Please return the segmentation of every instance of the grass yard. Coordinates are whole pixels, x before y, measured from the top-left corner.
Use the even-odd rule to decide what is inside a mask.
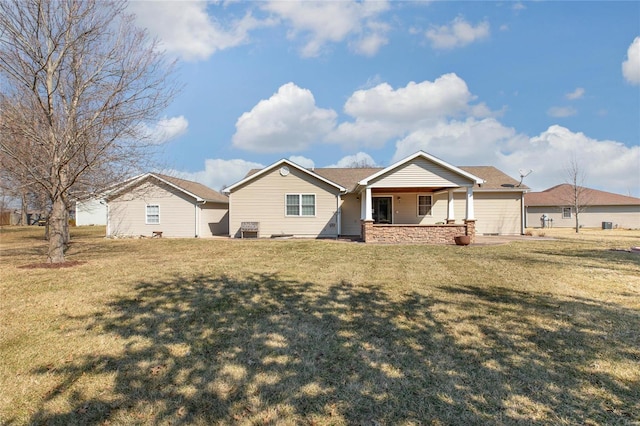
[[[640,425],[640,255],[611,249],[640,246],[640,231],[586,230],[579,235],[559,230],[545,231],[556,240],[528,240],[499,245],[453,246],[405,245],[368,245],[335,241],[187,239],[106,240],[102,227],[74,228],[67,259],[80,264],[60,269],[23,267],[46,260],[41,228],[1,228],[0,234],[0,424],[95,425],[145,424],[412,425],[483,424]]]

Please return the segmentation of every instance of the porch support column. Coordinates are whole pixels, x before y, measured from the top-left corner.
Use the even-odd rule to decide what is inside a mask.
[[[474,210],[473,191],[473,187],[467,187],[466,196],[466,220],[475,220]]]
[[[372,194],[371,189],[372,188],[368,187],[365,190],[365,213],[364,220],[369,221],[373,221],[372,214]]]
[[[448,192],[448,200],[447,217],[447,221],[446,219],[447,224],[451,224],[455,223],[454,202],[454,194],[453,189],[449,189]]]

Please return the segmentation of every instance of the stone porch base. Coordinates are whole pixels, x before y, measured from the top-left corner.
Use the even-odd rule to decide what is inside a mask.
[[[417,243],[440,244],[455,244],[455,236],[470,235],[472,244],[475,240],[475,221],[470,220],[460,224],[421,225],[397,224],[375,224],[371,221],[362,221],[362,238],[365,243]]]

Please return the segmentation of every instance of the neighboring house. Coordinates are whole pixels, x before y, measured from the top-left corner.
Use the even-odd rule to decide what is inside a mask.
[[[107,236],[150,236],[158,235],[166,237],[201,237],[219,235],[228,235],[228,197],[198,183],[156,173],[148,173],[126,181],[106,196],[108,209],[107,224]]]
[[[583,206],[579,212],[579,225],[585,227],[608,228],[610,223],[612,228],[625,228],[636,229],[640,228],[640,198],[631,197],[588,188],[580,188],[580,204]],[[556,227],[560,228],[575,227],[575,210],[572,202],[573,186],[569,184],[561,184],[540,192],[530,192],[525,195],[526,227]],[[543,226],[543,217],[546,219]]]
[[[104,197],[91,197],[76,201],[75,212],[76,226],[106,225],[107,221],[107,204]]]
[[[523,194],[528,188],[493,167],[457,167],[424,152],[420,151],[386,168],[318,168],[310,170],[284,159],[258,171],[251,171],[247,177],[224,190],[230,195],[229,228],[231,237],[241,237],[243,224],[257,223],[259,237],[294,236],[298,237],[331,238],[346,236],[360,238],[367,242],[391,242],[408,241],[442,243],[453,243],[454,236],[482,234],[522,234],[524,230],[523,211]]]

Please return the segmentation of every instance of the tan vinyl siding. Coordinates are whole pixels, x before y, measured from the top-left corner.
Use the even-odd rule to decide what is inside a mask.
[[[416,187],[455,187],[469,185],[471,184],[470,180],[451,171],[439,165],[426,160],[422,158],[417,158],[370,182],[370,188]]]
[[[636,229],[640,228],[640,206],[588,206],[579,215],[579,224],[584,227],[598,228],[602,228],[602,222],[611,222],[612,227]],[[540,217],[545,214],[552,219],[552,227],[567,228],[575,227],[575,213],[573,209],[571,218],[563,218],[562,211],[562,207],[557,206],[549,207],[529,206],[527,209],[527,227],[539,228],[541,225]]]
[[[357,236],[361,235],[361,201],[359,195],[353,193],[342,196],[341,213],[341,235]]]
[[[474,192],[474,205],[476,224],[476,232],[480,234],[521,235],[522,222],[521,224],[521,202],[522,194],[514,192]]]
[[[337,215],[338,199],[339,190],[299,170],[292,168],[287,176],[281,176],[278,168],[276,168],[234,190],[230,195],[229,232],[232,237],[240,237],[240,226],[242,222],[259,222],[259,237],[268,237],[280,235],[290,235],[302,237],[334,237],[338,236]],[[315,194],[315,217],[293,217],[285,215],[285,194]]]
[[[109,201],[109,230],[111,235],[128,236],[152,236],[153,231],[161,231],[165,237],[195,237],[195,209],[194,200],[175,188],[163,184],[146,181],[140,185]],[[146,205],[158,205],[160,210],[160,224],[146,224]]]
[[[216,236],[224,235],[228,235],[229,228],[228,217],[228,204],[207,202],[200,207],[200,233],[202,237],[218,235]]]

